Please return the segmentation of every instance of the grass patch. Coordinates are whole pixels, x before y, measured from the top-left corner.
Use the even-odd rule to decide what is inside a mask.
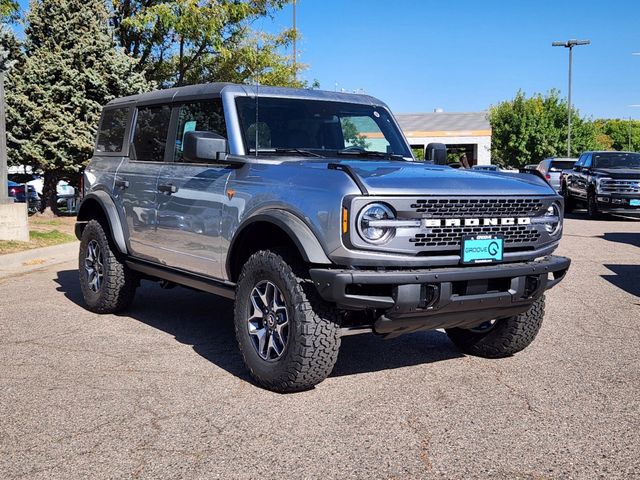
[[[0,241],[0,255],[38,248],[56,245],[71,242],[75,240],[75,236],[65,232],[62,232],[57,229],[47,231],[37,230],[30,230],[30,242],[8,241]]]

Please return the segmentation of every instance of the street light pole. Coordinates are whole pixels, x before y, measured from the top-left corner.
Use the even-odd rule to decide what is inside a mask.
[[[572,113],[572,104],[571,100],[572,88],[572,51],[574,46],[585,45],[590,45],[590,40],[578,40],[572,39],[565,42],[552,42],[552,46],[564,47],[569,49],[569,57],[568,80],[568,125],[567,148],[567,157],[571,157],[571,135]]]
[[[6,137],[5,116],[4,79],[5,75],[4,72],[0,72],[0,204],[10,203],[8,195],[8,176],[7,153]],[[28,197],[26,197],[26,198],[28,202]]]

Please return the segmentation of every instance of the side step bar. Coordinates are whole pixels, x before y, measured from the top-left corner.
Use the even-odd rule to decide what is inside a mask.
[[[186,272],[176,269],[137,259],[126,259],[126,265],[133,270],[147,275],[205,292],[212,293],[219,296],[230,299],[235,299],[235,284],[230,282],[225,282],[202,276]]]

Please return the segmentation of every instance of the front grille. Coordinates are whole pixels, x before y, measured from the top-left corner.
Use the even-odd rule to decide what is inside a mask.
[[[434,199],[418,199],[410,206],[417,213],[423,214],[422,218],[434,217],[435,218],[454,217],[458,218],[479,217],[527,216],[535,216],[541,211],[543,203],[540,199],[534,198],[456,198],[450,199],[436,198]]]
[[[352,245],[357,248],[426,257],[431,256],[459,256],[463,238],[467,236],[484,235],[501,235],[504,239],[504,253],[524,252],[538,249],[557,240],[549,235],[541,218],[545,215],[549,206],[558,201],[558,197],[552,195],[530,196],[429,196],[413,197],[376,197],[376,201],[387,203],[392,206],[396,213],[396,219],[401,226],[397,227],[391,239],[383,245],[370,245],[357,234],[355,222],[356,216],[352,216],[351,233]],[[358,197],[352,205],[352,211],[359,212],[372,201],[370,197]]]
[[[416,247],[454,247],[459,248],[463,236],[482,234],[504,235],[505,247],[537,242],[541,234],[531,225],[503,225],[501,226],[471,226],[432,228],[429,233],[419,233],[408,240]]]
[[[640,180],[616,180],[613,179],[609,180],[602,180],[600,183],[600,192],[603,193],[630,194],[640,193]]]

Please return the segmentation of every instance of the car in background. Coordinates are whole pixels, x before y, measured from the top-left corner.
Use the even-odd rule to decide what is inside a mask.
[[[75,214],[78,201],[78,189],[69,184],[68,180],[60,180],[56,186],[56,202],[59,210],[63,213]],[[10,174],[10,179],[20,185],[27,183],[29,190],[34,189],[38,196],[38,200],[41,202],[44,186],[44,178],[40,175],[29,173]]]
[[[41,205],[41,200],[35,188],[31,185],[27,185],[27,194],[25,197],[25,185],[14,182],[10,180],[8,182],[8,194],[10,198],[13,198],[13,201],[19,203],[25,203],[27,197],[28,199],[28,214],[34,214],[39,210]]]
[[[596,218],[602,213],[620,213],[626,215],[640,215],[640,153],[635,152],[599,151],[590,151],[582,154],[570,172],[565,173],[562,177],[561,192],[565,200],[565,211],[570,212],[578,203],[587,205],[587,213],[590,218]]]
[[[76,205],[77,201],[76,194],[76,189],[66,181],[62,180],[57,184],[56,190],[57,198],[57,202],[58,208],[66,210],[66,213],[76,213]]]
[[[543,177],[547,180],[554,189],[559,192],[561,191],[561,177],[562,173],[572,170],[578,158],[556,157],[552,157],[543,160],[537,165],[536,170],[541,173]]]

